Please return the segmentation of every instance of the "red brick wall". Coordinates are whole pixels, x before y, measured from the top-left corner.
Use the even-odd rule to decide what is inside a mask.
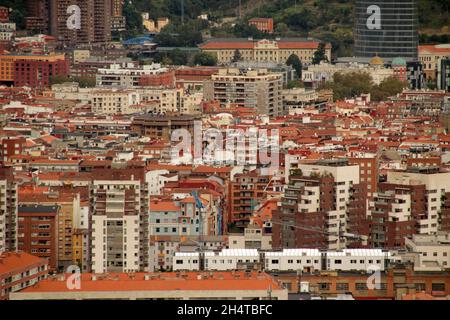
[[[69,75],[69,62],[66,60],[58,60],[54,62],[45,61],[23,60],[16,60],[14,66],[15,70],[14,75],[14,86],[28,86],[33,88],[40,87],[38,88],[48,87],[51,83],[51,78],[54,76],[64,76]]]

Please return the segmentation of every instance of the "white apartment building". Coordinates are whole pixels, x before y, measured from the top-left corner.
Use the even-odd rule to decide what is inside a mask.
[[[204,259],[204,269],[210,271],[220,271],[235,270],[239,269],[239,265],[252,264],[258,264],[260,261],[260,255],[257,249],[224,249],[218,252],[208,251],[203,253],[195,252],[186,253],[184,252],[176,252],[174,258],[173,269],[174,271],[185,270],[200,270],[200,259]],[[203,255],[203,258],[200,256]]]
[[[132,63],[123,63],[121,64],[113,64],[108,68],[99,68],[97,72],[96,79],[96,86],[103,87],[127,88],[139,86],[139,80],[141,76],[150,75],[155,75],[167,72],[168,70],[167,68],[163,67],[159,64],[154,64],[141,66],[137,67]]]
[[[96,273],[115,272],[127,272],[138,271],[140,267],[140,208],[141,204],[140,193],[140,182],[132,180],[117,180],[112,181],[100,180],[94,180],[92,187],[92,223],[91,246],[92,272]]]
[[[11,41],[13,38],[16,31],[16,24],[14,23],[7,22],[5,23],[0,23],[0,41]]]
[[[159,103],[155,107],[154,112],[163,113],[174,112],[178,112],[182,110],[183,100],[185,93],[183,89],[175,88],[172,89],[168,88],[140,88],[136,90],[140,95],[142,102],[148,102],[155,101]]]
[[[391,257],[391,253],[388,251],[384,251],[380,249],[345,249],[341,251],[331,251],[326,253],[327,261],[326,259],[327,266],[327,270],[346,271],[366,270],[370,272],[375,270],[384,271]]]
[[[450,172],[434,172],[426,173],[406,171],[389,171],[387,177],[387,183],[403,185],[424,185],[426,190],[427,206],[426,216],[424,216],[419,220],[419,234],[436,234],[439,229],[439,214],[442,204],[442,197],[448,192],[450,192]],[[408,212],[409,208],[404,203],[397,211],[400,219],[409,219],[409,214]],[[407,197],[404,201],[410,201]]]
[[[140,95],[136,91],[132,90],[94,90],[91,95],[92,107],[92,111],[97,114],[129,114],[134,112],[131,106],[136,105],[140,103]]]
[[[224,249],[220,252],[205,252],[205,269],[208,270],[222,271],[229,270],[234,270],[239,269],[239,264],[246,264],[259,263],[260,259],[259,253],[257,249]]]
[[[438,234],[432,235],[413,235],[412,239],[405,238],[405,245],[409,252],[417,254],[414,257],[414,271],[442,271],[446,269],[450,269],[450,233],[444,232],[439,232]]]
[[[275,271],[287,271],[308,270],[312,271],[317,270],[321,270],[321,252],[317,249],[284,249],[280,252],[269,252],[265,253],[265,269]]]
[[[160,195],[162,194],[162,190],[167,182],[172,181],[177,181],[178,179],[178,175],[171,175],[168,170],[162,169],[160,170],[152,170],[147,172],[146,175],[146,182],[148,185],[149,195]]]
[[[244,234],[229,234],[228,240],[228,245],[230,249],[247,249],[272,250],[272,238],[271,234],[264,234],[262,228],[253,225],[249,225],[248,227],[244,229]]]
[[[184,94],[182,98],[181,113],[184,114],[197,114],[201,112],[201,104],[203,100],[203,93],[201,92],[197,92],[189,94]]]
[[[173,271],[193,271],[200,270],[200,253],[198,252],[176,252],[173,257]]]

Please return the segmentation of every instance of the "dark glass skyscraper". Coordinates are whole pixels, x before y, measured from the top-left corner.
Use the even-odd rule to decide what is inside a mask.
[[[409,60],[416,60],[418,57],[418,17],[417,0],[356,0],[355,14],[354,53],[355,57],[372,57],[376,55],[385,58],[403,57]]]

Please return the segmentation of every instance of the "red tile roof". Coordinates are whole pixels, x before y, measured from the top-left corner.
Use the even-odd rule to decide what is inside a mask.
[[[38,264],[46,263],[46,260],[32,255],[24,252],[17,253],[15,252],[5,252],[0,255],[0,275],[8,273],[21,272],[26,268],[32,267]]]
[[[212,39],[198,46],[202,49],[254,49],[258,42],[263,41],[270,41],[268,40],[253,40],[243,39],[237,38],[239,39]],[[275,41],[280,49],[317,49],[320,43],[319,41],[315,41],[298,39],[282,39],[278,41]],[[329,49],[331,48],[331,44],[327,43],[325,48]]]

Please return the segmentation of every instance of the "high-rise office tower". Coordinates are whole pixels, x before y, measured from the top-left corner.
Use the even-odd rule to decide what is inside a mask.
[[[401,57],[411,60],[418,60],[418,15],[417,0],[357,0],[355,10],[354,55],[357,57],[373,57],[377,55],[384,58],[390,58]]]

